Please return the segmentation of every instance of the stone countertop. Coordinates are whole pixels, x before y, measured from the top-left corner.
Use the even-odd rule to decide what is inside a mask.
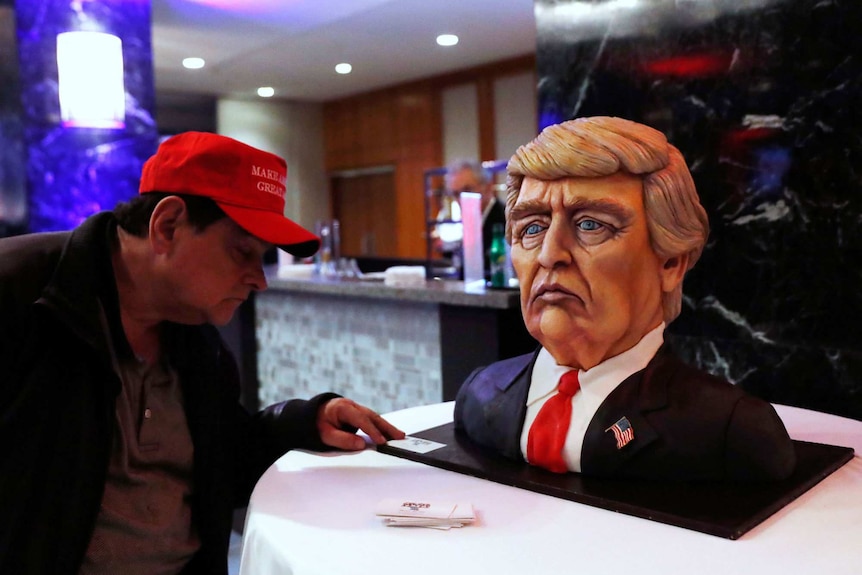
[[[441,280],[426,280],[423,285],[398,287],[384,285],[382,279],[367,280],[352,278],[325,279],[321,278],[289,278],[279,277],[274,266],[266,270],[266,274],[270,292],[287,291],[316,294],[443,304],[457,306],[502,309],[520,309],[520,295],[518,289],[490,289],[479,286],[466,286],[463,281]]]

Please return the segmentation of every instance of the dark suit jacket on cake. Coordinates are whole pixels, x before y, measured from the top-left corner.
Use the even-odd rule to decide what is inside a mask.
[[[747,394],[736,386],[685,364],[663,347],[644,369],[627,378],[602,403],[587,428],[581,455],[581,471],[584,475],[683,480],[779,480],[791,475],[795,464],[795,451],[784,425],[770,404]],[[536,352],[501,361],[472,372],[457,394],[454,416],[456,427],[474,442],[512,459],[524,461],[519,444]],[[625,417],[633,429],[634,439],[619,449],[610,427]]]

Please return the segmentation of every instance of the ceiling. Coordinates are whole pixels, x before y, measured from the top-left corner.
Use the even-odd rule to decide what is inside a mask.
[[[535,52],[536,34],[533,0],[152,0],[152,35],[156,90],[160,92],[255,98],[258,86],[272,86],[277,98],[322,102],[388,86]],[[182,59],[191,56],[203,57],[208,64],[200,70],[187,70],[182,67]],[[436,45],[435,38],[443,32],[460,36],[457,46],[446,48]],[[333,69],[339,62],[350,62],[353,73],[340,76]]]

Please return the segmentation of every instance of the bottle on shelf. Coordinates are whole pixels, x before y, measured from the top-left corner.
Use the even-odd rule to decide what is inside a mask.
[[[504,235],[504,224],[500,223],[494,223],[492,230],[492,240],[489,251],[489,257],[490,279],[491,287],[498,288],[507,287],[508,282],[506,270],[507,264],[507,253]]]

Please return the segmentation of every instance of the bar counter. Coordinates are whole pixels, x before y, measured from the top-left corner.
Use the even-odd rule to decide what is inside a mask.
[[[299,278],[279,278],[274,267],[266,271],[269,288],[254,297],[255,362],[259,405],[267,405],[287,398],[306,397],[325,391],[334,391],[381,412],[452,400],[461,384],[473,369],[503,358],[534,350],[537,344],[526,331],[521,318],[518,291],[465,287],[464,282],[431,280],[409,287],[386,286],[382,280]]]
[[[437,280],[426,280],[422,286],[408,287],[388,286],[381,280],[364,280],[352,278],[326,279],[318,278],[304,279],[280,278],[271,274],[267,276],[269,291],[282,290],[312,294],[346,296],[365,298],[432,303],[457,306],[502,309],[500,310],[519,309],[519,292],[514,289],[497,290],[480,287],[476,288],[468,288],[463,281]]]

